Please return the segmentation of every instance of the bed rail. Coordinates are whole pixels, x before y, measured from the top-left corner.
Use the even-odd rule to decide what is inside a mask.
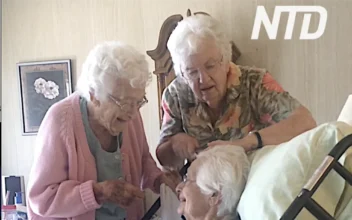
[[[352,133],[339,141],[327,156],[304,187],[299,194],[291,204],[280,219],[281,220],[292,220],[296,218],[303,208],[305,208],[319,220],[333,220],[334,218],[315,201],[312,197],[315,192],[332,169],[334,170],[352,186],[352,174],[338,162],[340,158],[352,145]]]
[[[161,203],[160,196],[153,204],[151,207],[143,217],[141,220],[150,220],[156,212],[157,212],[161,205]],[[187,162],[181,169],[179,172],[180,176],[182,177],[187,173],[187,169],[190,167],[191,163],[189,162]],[[182,215],[181,219],[185,220],[185,219]]]
[[[352,133],[339,141],[327,156],[315,172],[308,182],[303,188],[299,194],[291,204],[280,219],[281,220],[292,220],[296,218],[303,208],[305,208],[319,220],[334,220],[334,218],[315,201],[312,197],[315,192],[329,173],[333,169],[347,181],[352,186],[352,174],[338,162],[340,158],[352,145]],[[161,206],[160,197],[157,200],[143,217],[142,220],[150,220],[160,207]],[[187,163],[180,171],[180,175],[183,176],[186,174],[187,170],[191,163]],[[181,219],[185,219],[182,215]]]

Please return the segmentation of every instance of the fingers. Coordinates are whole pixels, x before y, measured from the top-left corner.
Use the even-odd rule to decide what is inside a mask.
[[[188,154],[188,146],[186,145],[182,145],[184,146],[179,146],[180,152],[180,158],[183,159],[187,158]]]
[[[128,193],[131,194],[132,197],[135,197],[140,199],[144,199],[144,192],[142,191],[138,188],[132,185],[133,184],[126,183],[125,188]]]
[[[208,147],[213,147],[219,144],[220,141],[215,141],[208,143]]]
[[[176,192],[176,188],[178,184],[174,179],[169,178],[165,177],[167,178],[164,180],[165,185],[169,187],[175,194]]]
[[[215,141],[208,143],[208,147],[213,147],[219,145],[230,145],[233,143],[230,141],[226,141],[219,140]]]
[[[180,183],[182,180],[182,178],[178,171],[172,171],[164,173],[166,181],[168,181],[176,185]]]
[[[133,202],[134,200],[139,199],[141,199],[137,197],[131,192],[127,191],[126,190],[121,198],[121,196],[119,197],[117,196],[112,199],[113,202],[119,205],[124,208],[126,208],[130,206]]]
[[[137,187],[131,184],[124,181],[118,180],[109,180],[111,181],[107,181],[110,186],[105,188],[107,189],[106,194],[110,196],[108,196],[108,200],[119,205],[124,208],[128,207],[135,199],[144,199],[144,193]]]
[[[187,151],[186,154],[187,152],[186,158],[190,160],[191,160],[195,159],[196,155],[195,156],[196,145],[195,147],[194,143],[189,143],[187,147]]]
[[[180,172],[175,172],[171,174],[168,178],[169,178],[171,182],[174,186],[176,188],[177,185],[181,182],[182,182],[182,178],[180,174],[178,173]]]
[[[135,191],[136,190],[132,191],[132,195],[137,198],[140,199],[144,199],[145,196],[143,191],[139,190]]]
[[[175,171],[171,171],[171,175],[173,179],[174,179],[178,182],[182,181],[182,176],[178,173],[180,172],[173,170]]]
[[[172,145],[173,150],[176,156],[182,159],[183,159],[185,155],[184,150],[185,152],[185,147],[182,142],[176,141],[174,141]]]
[[[113,198],[116,200],[114,202],[121,206],[122,208],[126,208],[130,206],[131,202],[132,203],[135,198],[130,192],[126,191],[125,191],[122,197],[117,197]]]
[[[167,186],[175,193],[176,193],[176,188],[178,184],[183,180],[177,171],[172,171],[170,172],[166,172],[162,177],[162,183],[163,183]]]
[[[186,142],[182,142],[176,146],[177,151],[174,153],[178,154],[176,155],[182,159],[190,159],[194,157],[196,147],[195,147],[193,143]]]
[[[192,161],[197,158],[196,157],[197,153],[197,149],[201,149],[199,143],[197,139],[184,133],[180,133],[175,135],[172,137],[172,147],[174,152],[176,156],[182,160],[187,159],[191,161]]]
[[[190,139],[187,144],[187,154],[185,158],[187,158],[189,160],[194,160],[196,157],[196,149],[200,147],[199,143],[198,142],[195,138],[191,137],[190,138]]]

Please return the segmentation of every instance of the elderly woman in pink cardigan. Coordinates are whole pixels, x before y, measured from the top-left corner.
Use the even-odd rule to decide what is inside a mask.
[[[106,42],[96,46],[89,54],[83,66],[77,86],[77,92],[52,106],[48,111],[40,127],[37,139],[36,153],[28,185],[28,197],[29,219],[45,219],[104,220],[140,219],[143,214],[143,190],[149,188],[158,194],[162,182],[174,189],[178,181],[172,175],[164,174],[156,165],[150,154],[139,109],[148,102],[145,95],[145,89],[151,77],[148,71],[148,65],[143,55],[130,46],[119,42]]]

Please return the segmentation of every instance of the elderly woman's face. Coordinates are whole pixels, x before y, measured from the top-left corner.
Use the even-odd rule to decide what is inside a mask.
[[[217,205],[213,201],[214,198],[210,195],[206,195],[202,193],[199,187],[196,182],[196,176],[199,168],[201,164],[200,160],[196,159],[191,165],[188,170],[186,180],[178,185],[176,189],[179,198],[180,204],[178,209],[178,213],[185,216],[187,220],[210,219],[214,219],[209,217],[215,217],[217,212]]]
[[[134,88],[130,85],[129,80],[124,79],[120,79],[116,81],[110,82],[115,84],[109,88],[113,88],[107,100],[101,102],[99,101],[95,103],[95,118],[97,118],[100,124],[108,130],[110,134],[115,136],[119,133],[122,132],[128,121],[134,117],[143,103],[144,104],[145,91],[145,87],[141,88]]]
[[[226,89],[227,75],[229,68],[229,63],[223,62],[223,56],[220,50],[217,46],[214,40],[210,39],[206,39],[201,44],[202,46],[198,49],[197,53],[191,55],[185,58],[183,64],[181,67],[182,74],[188,82],[194,93],[199,100],[204,102],[208,104],[211,108],[218,108],[221,101],[224,97],[226,93]]]

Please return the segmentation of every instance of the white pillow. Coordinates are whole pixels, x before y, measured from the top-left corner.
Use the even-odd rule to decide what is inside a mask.
[[[160,211],[161,213],[160,215],[162,220],[181,220],[181,216],[177,213],[177,209],[180,203],[177,197],[173,191],[167,186],[164,184],[161,185],[160,193],[161,203],[161,207]]]
[[[338,121],[342,121],[352,126],[352,94],[350,95],[349,95],[345,104],[337,120]]]
[[[335,122],[321,125],[314,129],[304,133],[285,143],[275,146],[267,146],[251,154],[249,157],[252,163],[247,184],[239,203],[238,210],[242,220],[278,220],[297,196],[314,172],[334,146],[345,136],[352,133],[352,126],[342,122]],[[331,171],[315,193],[313,197],[325,210],[333,216],[345,185],[344,179],[338,175],[335,171]],[[297,217],[298,220],[315,220],[317,219],[304,208]],[[344,164],[346,155],[340,159],[340,163]]]

